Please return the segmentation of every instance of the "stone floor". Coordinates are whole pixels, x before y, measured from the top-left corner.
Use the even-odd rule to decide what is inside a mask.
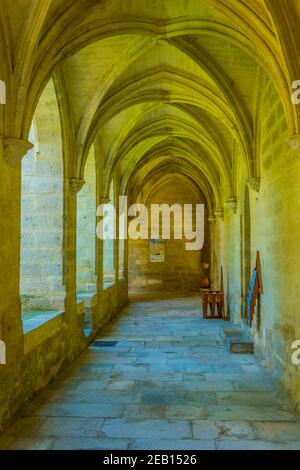
[[[273,381],[270,375],[253,356],[231,354],[226,350],[220,333],[228,322],[201,320],[199,299],[194,297],[152,301],[137,302],[129,305],[117,323],[80,357],[76,364],[63,374],[57,382],[42,393],[36,399],[0,439],[0,449],[193,449],[300,449],[300,416],[295,415],[287,400]]]

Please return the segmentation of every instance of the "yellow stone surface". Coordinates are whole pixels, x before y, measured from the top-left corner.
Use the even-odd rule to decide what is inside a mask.
[[[245,301],[256,253],[260,252],[264,289],[251,331],[255,347],[296,406],[300,408],[300,366],[292,363],[292,343],[299,338],[300,262],[299,246],[300,228],[300,106],[292,102],[292,83],[300,78],[300,1],[256,0],[245,2],[237,0],[117,0],[111,1],[19,0],[0,2],[0,78],[6,85],[6,104],[0,104],[0,337],[6,344],[6,365],[0,365],[0,428],[7,425],[31,397],[44,388],[83,351],[105,324],[111,321],[128,301],[128,285],[135,294],[155,294],[161,291],[195,291],[202,274],[200,261],[209,261],[212,286],[218,287],[223,266],[226,309],[233,322],[244,326]],[[116,204],[119,196],[126,195],[129,202],[205,202],[207,243],[201,252],[184,253],[182,246],[170,241],[167,247],[169,259],[162,267],[149,266],[146,241],[105,243],[95,237],[96,206],[112,195]],[[58,316],[33,328],[34,312],[59,311]]]

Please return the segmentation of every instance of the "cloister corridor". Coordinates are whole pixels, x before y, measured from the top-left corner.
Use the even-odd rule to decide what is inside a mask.
[[[200,303],[198,295],[134,302],[124,309],[119,319],[88,348],[70,369],[60,375],[56,383],[50,386],[27,407],[20,418],[6,432],[0,439],[0,448],[13,449],[172,449],[177,450],[248,449],[300,449],[300,416],[294,413],[291,405],[272,378],[270,372],[253,355],[231,354],[225,349],[222,331],[227,323],[202,319]]]
[[[11,458],[9,450],[44,449],[52,451],[23,453],[53,460],[69,453],[52,452],[56,449],[100,449],[96,452],[72,453],[73,457],[94,455],[96,459],[111,449],[133,452],[139,450],[219,450],[201,454],[221,461],[223,450],[300,449],[300,25],[300,0],[0,0],[0,450],[5,460]]]

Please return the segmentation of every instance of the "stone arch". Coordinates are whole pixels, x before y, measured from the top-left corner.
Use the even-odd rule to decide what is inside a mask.
[[[50,81],[44,91],[36,110],[34,120],[30,132],[29,139],[33,142],[34,146],[22,160],[22,188],[21,211],[21,256],[20,279],[20,292],[23,312],[41,310],[64,310],[63,263],[62,249],[63,245],[63,205],[64,181],[60,119],[53,82]]]

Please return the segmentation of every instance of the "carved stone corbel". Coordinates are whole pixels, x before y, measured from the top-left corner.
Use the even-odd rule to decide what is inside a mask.
[[[248,179],[247,184],[251,189],[257,192],[259,192],[260,188],[260,183],[261,179],[258,177],[255,177]]]
[[[14,138],[2,137],[2,145],[3,157],[5,161],[10,167],[14,168],[18,167],[23,157],[33,146],[31,142],[22,139]]]
[[[85,182],[83,179],[79,178],[69,178],[70,190],[74,193],[78,193],[82,188],[85,183]]]
[[[102,196],[101,198],[100,196],[99,204],[109,204],[111,201],[109,197],[107,196]]]

